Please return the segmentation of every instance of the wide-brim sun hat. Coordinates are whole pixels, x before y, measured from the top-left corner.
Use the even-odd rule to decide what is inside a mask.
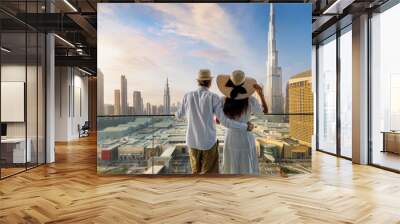
[[[209,69],[200,69],[198,73],[197,80],[202,81],[208,80],[212,80],[213,76],[212,78],[211,73]]]
[[[247,98],[251,96],[255,91],[254,85],[258,83],[256,80],[252,78],[246,77],[244,72],[240,70],[234,70],[231,75],[224,75],[222,74],[217,76],[217,85],[222,94],[229,98],[238,100]]]

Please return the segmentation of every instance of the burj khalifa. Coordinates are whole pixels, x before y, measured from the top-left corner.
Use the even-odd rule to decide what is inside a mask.
[[[270,113],[279,114],[283,113],[283,104],[282,83],[282,72],[281,67],[278,66],[278,52],[276,48],[275,29],[275,22],[274,5],[270,3],[269,27],[268,36],[268,40],[267,65],[266,98]]]

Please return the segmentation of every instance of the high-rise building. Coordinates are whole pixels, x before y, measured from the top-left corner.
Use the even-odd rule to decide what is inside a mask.
[[[143,100],[141,94],[141,92],[139,91],[134,91],[133,94],[133,103],[134,111],[136,115],[140,115],[143,114]]]
[[[110,104],[105,104],[104,109],[105,107],[104,112],[104,114],[107,115],[113,115],[114,113],[114,106]]]
[[[128,106],[128,113],[126,114],[130,115],[134,115],[134,107],[132,106]]]
[[[287,114],[289,113],[289,83],[287,83],[286,86],[285,102],[284,112]]]
[[[278,52],[276,48],[275,29],[275,22],[274,5],[270,3],[270,11],[268,41],[267,64],[267,70],[266,97],[267,103],[271,113],[283,113],[283,106],[282,85],[282,72],[281,67],[278,66]]]
[[[151,115],[151,105],[148,101],[146,104],[146,113],[147,115]]]
[[[313,102],[312,83],[311,70],[306,71],[298,74],[289,79],[288,83],[289,109],[289,114],[296,114],[313,113]],[[311,143],[311,139],[313,132],[313,115],[290,115],[289,118],[289,133],[294,139],[300,140],[304,142]]]
[[[157,110],[157,114],[161,114],[159,115],[163,114],[166,114],[164,110],[165,108],[165,106],[163,105],[159,105]]]
[[[125,115],[128,114],[128,110],[127,95],[127,80],[125,76],[123,75],[121,75],[121,114]]]
[[[151,112],[152,115],[157,115],[158,113],[157,109],[157,105],[152,105]]]
[[[114,91],[114,115],[120,115],[121,113],[121,107],[120,103],[121,105],[120,95],[120,91],[121,90],[117,89],[115,90]]]
[[[98,69],[97,74],[97,114],[100,115],[104,115],[105,113],[104,96],[104,75],[100,69]]]
[[[172,114],[176,112],[177,108],[175,103],[172,103],[170,110],[171,115]]]
[[[164,108],[163,113],[166,114],[170,114],[171,112],[170,104],[171,106],[170,92],[168,80],[168,79],[167,77],[166,85],[164,91]]]

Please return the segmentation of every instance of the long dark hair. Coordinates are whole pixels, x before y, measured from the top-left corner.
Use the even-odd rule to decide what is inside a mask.
[[[248,98],[242,99],[233,99],[226,97],[225,100],[223,110],[226,116],[232,119],[234,119],[240,117],[243,113],[247,111],[248,107]]]

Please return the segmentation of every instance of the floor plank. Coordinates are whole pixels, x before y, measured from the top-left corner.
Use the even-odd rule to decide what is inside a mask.
[[[97,176],[96,171],[96,138],[90,137],[78,141],[67,143],[58,143],[56,147],[56,163],[40,167],[0,181],[0,223],[400,223],[400,175],[368,166],[354,165],[349,161],[317,152],[313,156],[313,173],[286,178],[280,177],[183,177],[157,177]]]

